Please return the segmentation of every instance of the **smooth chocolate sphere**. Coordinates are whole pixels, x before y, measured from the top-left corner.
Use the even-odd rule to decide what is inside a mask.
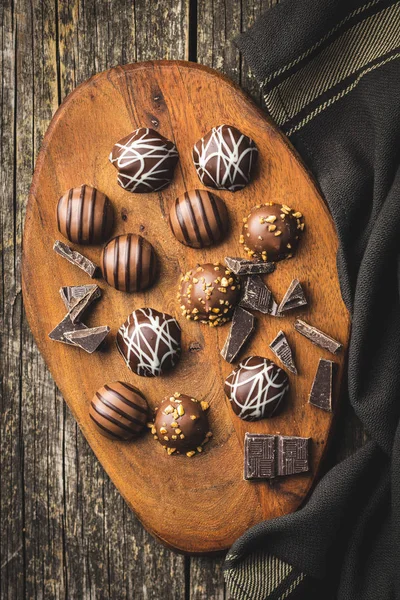
[[[205,136],[196,142],[193,149],[193,160],[200,181],[207,187],[235,192],[245,187],[249,182],[258,158],[258,150],[254,141],[249,137],[243,134],[235,127],[228,125],[221,125],[213,128]]]
[[[118,182],[121,187],[132,193],[145,193],[158,191],[169,185],[172,180],[175,167],[178,161],[178,154],[175,144],[153,129],[145,128],[140,128],[115,143],[108,160],[118,169]]]
[[[196,452],[201,452],[204,444],[208,441],[211,436],[207,415],[205,411],[209,408],[207,402],[200,402],[193,398],[184,394],[176,393],[172,397],[167,397],[155,411],[154,425],[152,431],[154,436],[163,446],[167,450],[168,454],[180,454],[184,453],[189,457],[193,456]]]
[[[99,389],[94,396],[91,402],[89,410],[89,416],[100,433],[106,437],[115,440],[128,440],[139,435],[145,428],[149,418],[149,414],[147,402],[142,393],[135,387],[124,382],[119,381],[104,386]]]
[[[101,265],[103,277],[108,284],[121,291],[130,292],[136,292],[144,290],[151,286],[155,281],[157,274],[157,264],[156,255],[153,246],[146,240],[142,236],[134,234],[125,234],[116,237],[109,241],[103,249],[101,257]]]
[[[58,202],[57,209],[57,223],[59,232],[73,243],[85,245],[94,245],[102,243],[108,239],[112,231],[114,220],[114,213],[110,200],[105,194],[90,186],[85,184],[78,187],[70,189],[62,195]]]
[[[232,410],[243,420],[253,421],[274,416],[278,411],[285,397],[289,387],[289,381],[286,372],[269,359],[256,356],[252,356],[245,359],[236,367],[226,379],[224,389],[227,396],[231,402]]]
[[[242,234],[240,240],[249,256],[255,259],[260,259],[266,261],[279,261],[286,258],[291,258],[297,249],[301,234],[304,228],[304,222],[302,213],[292,209],[285,204],[268,203],[255,206],[243,221],[243,225]]]
[[[150,377],[159,376],[175,367],[180,357],[181,351],[181,329],[178,323],[171,315],[149,308],[142,308],[132,312],[121,326],[117,334],[116,344],[128,367],[139,376]]]
[[[172,232],[179,242],[193,248],[204,248],[220,242],[226,234],[228,227],[228,214],[225,203],[218,197],[207,190],[195,190],[186,192],[175,200],[170,209],[169,220]]]
[[[199,321],[213,327],[221,325],[231,320],[234,310],[240,299],[240,283],[237,277],[226,267],[218,263],[207,263],[194,268],[181,277],[178,298],[183,316],[190,320]]]

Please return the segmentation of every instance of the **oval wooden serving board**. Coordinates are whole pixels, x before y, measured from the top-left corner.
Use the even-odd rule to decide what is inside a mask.
[[[307,398],[320,356],[330,357],[293,330],[294,317],[301,316],[347,345],[350,319],[341,299],[335,263],[337,240],[331,217],[312,180],[286,140],[240,89],[216,72],[191,63],[161,61],[115,68],[96,76],[77,88],[66,100],[53,118],[38,158],[28,204],[24,238],[23,289],[27,317],[40,350],[56,382],[86,438],[111,479],[147,529],[163,543],[183,552],[202,553],[226,549],[253,524],[294,511],[306,496],[316,476],[331,430],[332,416],[307,404]],[[279,201],[297,209],[305,215],[306,231],[296,258],[282,262],[267,281],[279,302],[293,277],[300,278],[309,300],[309,307],[281,319],[258,315],[258,329],[245,353],[274,357],[268,346],[280,329],[284,329],[294,350],[299,372],[298,377],[290,375],[291,389],[285,410],[277,417],[256,423],[243,422],[234,415],[223,392],[223,381],[232,368],[219,356],[230,325],[214,329],[182,318],[175,298],[180,274],[198,263],[223,260],[225,256],[241,256],[243,251],[238,242],[242,219],[253,205],[266,201]],[[48,334],[66,312],[59,295],[60,286],[91,283],[89,277],[51,251],[55,239],[60,239],[54,214],[59,196],[67,189],[86,182],[109,195],[118,215],[114,233],[139,232],[154,245],[162,266],[158,284],[144,294],[124,294],[99,281],[104,296],[94,306],[87,324],[112,326],[107,349],[92,355],[49,339]],[[220,192],[230,213],[230,232],[224,244],[205,250],[186,249],[173,237],[166,220],[170,203],[186,190],[202,187],[192,163],[191,152],[194,142],[216,124],[232,123],[255,140],[260,151],[259,170],[251,184],[238,193]],[[152,408],[166,395],[179,391],[210,402],[209,418],[214,436],[202,454],[192,457],[169,455],[148,433],[132,444],[109,441],[96,432],[88,415],[88,405],[97,387],[119,379],[135,384],[144,392]],[[183,357],[175,370],[163,378],[141,378],[129,372],[114,345],[117,329],[132,310],[146,305],[175,315],[183,328]],[[144,195],[130,194],[117,185],[116,171],[107,159],[113,144],[139,126],[153,127],[176,143],[181,158],[172,185],[162,192]],[[259,483],[243,481],[243,444],[245,431],[312,437],[312,473]],[[335,359],[339,366],[335,379],[336,400],[342,377],[345,351]],[[101,247],[78,248],[99,264]]]

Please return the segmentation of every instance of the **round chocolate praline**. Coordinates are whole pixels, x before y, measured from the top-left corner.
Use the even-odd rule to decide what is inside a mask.
[[[156,410],[152,432],[154,436],[163,446],[167,450],[168,454],[185,454],[191,458],[196,452],[202,452],[203,446],[211,437],[207,415],[205,411],[208,409],[208,403],[199,401],[185,394],[176,393],[172,396],[166,398]]]
[[[118,290],[128,292],[136,292],[144,290],[151,286],[155,281],[157,274],[157,264],[156,255],[153,246],[146,240],[142,236],[134,234],[125,234],[116,237],[109,241],[103,249],[101,257],[102,274],[106,282]]]
[[[240,299],[240,283],[237,277],[226,267],[218,263],[206,263],[191,270],[181,277],[178,298],[183,315],[189,320],[199,321],[208,324],[213,327],[221,325],[231,320],[234,310]]]
[[[259,259],[272,262],[281,260],[292,257],[297,249],[297,248],[304,226],[303,214],[283,204],[269,203],[264,204],[255,206],[243,221],[243,225],[242,234],[240,240],[249,256],[255,259]]]
[[[249,182],[258,158],[258,150],[254,140],[240,132],[237,128],[225,124],[213,128],[202,138],[195,143],[193,150],[193,160],[199,178],[204,186],[235,192],[244,188]]]
[[[145,193],[158,191],[169,185],[172,180],[175,167],[178,161],[178,154],[175,144],[153,129],[141,127],[117,142],[112,149],[109,160],[118,169],[118,182],[121,187],[132,193]]]
[[[109,238],[113,227],[114,217],[113,209],[110,200],[106,195],[95,188],[85,184],[75,188],[72,188],[63,194],[58,201],[57,210],[57,221],[58,229],[62,235],[66,237],[71,242],[84,245],[94,245],[102,243]]]
[[[172,231],[177,240],[183,244],[193,248],[204,248],[220,242],[226,234],[228,227],[228,214],[225,203],[220,198],[208,191],[196,189],[185,193],[177,198],[171,206],[169,220]]]
[[[107,438],[115,440],[128,440],[138,436],[145,428],[148,421],[149,412],[147,402],[143,395],[136,387],[121,381],[118,381],[102,387],[96,392],[91,402],[89,410],[89,416],[100,433]]]
[[[253,421],[274,416],[280,407],[285,397],[289,387],[289,381],[286,372],[269,359],[257,356],[253,356],[245,359],[236,367],[226,379],[224,389],[227,396],[231,402],[232,409],[242,420]]]
[[[171,315],[149,308],[142,308],[132,312],[118,330],[116,342],[117,347],[129,368],[138,375],[145,377],[159,376],[172,369],[178,362],[181,352],[181,329],[178,323]]]

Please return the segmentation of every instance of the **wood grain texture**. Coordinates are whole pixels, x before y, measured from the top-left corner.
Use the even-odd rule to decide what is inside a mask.
[[[84,598],[160,598],[160,582],[166,582],[163,594],[166,599],[201,598],[212,600],[225,598],[221,566],[224,558],[176,557],[153,540],[143,529],[102,470],[57,391],[32,338],[23,313],[20,289],[20,262],[24,211],[34,163],[43,135],[58,104],[76,85],[99,70],[121,63],[165,57],[181,59],[191,57],[226,72],[261,101],[258,86],[237,53],[226,50],[232,37],[249,26],[270,3],[265,0],[252,0],[242,4],[240,17],[226,34],[227,46],[218,28],[236,0],[212,0],[203,11],[204,2],[191,2],[189,27],[189,2],[181,3],[179,13],[173,0],[155,2],[119,0],[75,1],[4,0],[0,5],[1,65],[2,78],[0,143],[1,161],[0,166],[2,270],[1,320],[0,479],[0,598],[34,598]],[[328,466],[354,451],[363,441],[362,429],[352,411],[347,406],[341,415]],[[159,16],[173,10],[173,18],[165,21]],[[93,505],[100,512],[97,522],[93,518]],[[134,18],[139,13],[144,19]]]

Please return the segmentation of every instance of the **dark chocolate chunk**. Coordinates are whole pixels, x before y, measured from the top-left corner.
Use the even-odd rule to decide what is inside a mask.
[[[241,307],[258,311],[264,314],[270,313],[271,308],[272,294],[268,287],[265,285],[260,277],[257,275],[255,276],[245,278],[244,283],[244,287],[242,297],[240,304]]]
[[[334,365],[332,361],[321,358],[317,370],[312,386],[309,397],[309,403],[319,408],[328,412],[332,412],[333,373]]]
[[[302,287],[298,279],[293,279],[280,304],[277,310],[278,315],[279,314],[286,311],[298,308],[302,306],[307,305],[307,301]]]
[[[65,332],[76,332],[80,331],[87,330],[87,328],[84,324],[79,322],[72,323],[68,313],[63,319],[49,334],[49,338],[56,341],[71,345],[76,345],[71,341],[65,338]]]
[[[72,264],[78,267],[88,274],[92,279],[96,276],[98,272],[98,266],[96,265],[86,257],[78,252],[73,250],[69,246],[58,240],[54,244],[53,249],[55,252],[67,260]]]
[[[274,477],[276,473],[275,464],[275,453],[276,441],[275,436],[271,435],[246,433],[244,447],[244,480],[261,479],[270,479]]]
[[[101,295],[101,291],[96,284],[88,284],[90,285],[67,286],[61,287],[59,291],[62,299],[65,306],[68,311],[75,306],[76,302],[84,296],[89,292],[94,289],[98,289],[99,296]]]
[[[68,313],[70,317],[72,323],[77,323],[75,322],[80,321],[84,313],[94,300],[101,296],[101,289],[97,286],[93,286],[85,295],[80,298],[75,299],[71,304],[71,307]]]
[[[251,260],[246,259],[237,257],[225,257],[225,263],[232,272],[236,274],[241,276],[248,275],[259,275],[272,273],[276,268],[274,263],[261,261]]]
[[[235,359],[246,342],[254,331],[255,327],[255,317],[250,313],[244,309],[238,306],[235,310],[230,330],[223,348],[221,352],[222,357],[231,364]]]
[[[314,344],[322,348],[327,350],[333,354],[337,354],[342,348],[342,344],[320,330],[314,327],[299,319],[297,319],[294,324],[295,329],[301,334],[310,340]]]
[[[76,330],[65,332],[64,337],[75,346],[78,346],[90,354],[97,350],[108,334],[111,328],[107,326],[98,326],[100,327],[89,328],[79,331]]]
[[[278,458],[277,463],[277,475],[283,476],[297,474],[309,471],[309,442],[310,438],[278,436],[277,441],[277,452]]]
[[[294,361],[292,351],[289,344],[287,339],[283,331],[279,331],[279,332],[275,338],[270,344],[270,348],[282,363],[288,370],[297,375],[297,370]]]

